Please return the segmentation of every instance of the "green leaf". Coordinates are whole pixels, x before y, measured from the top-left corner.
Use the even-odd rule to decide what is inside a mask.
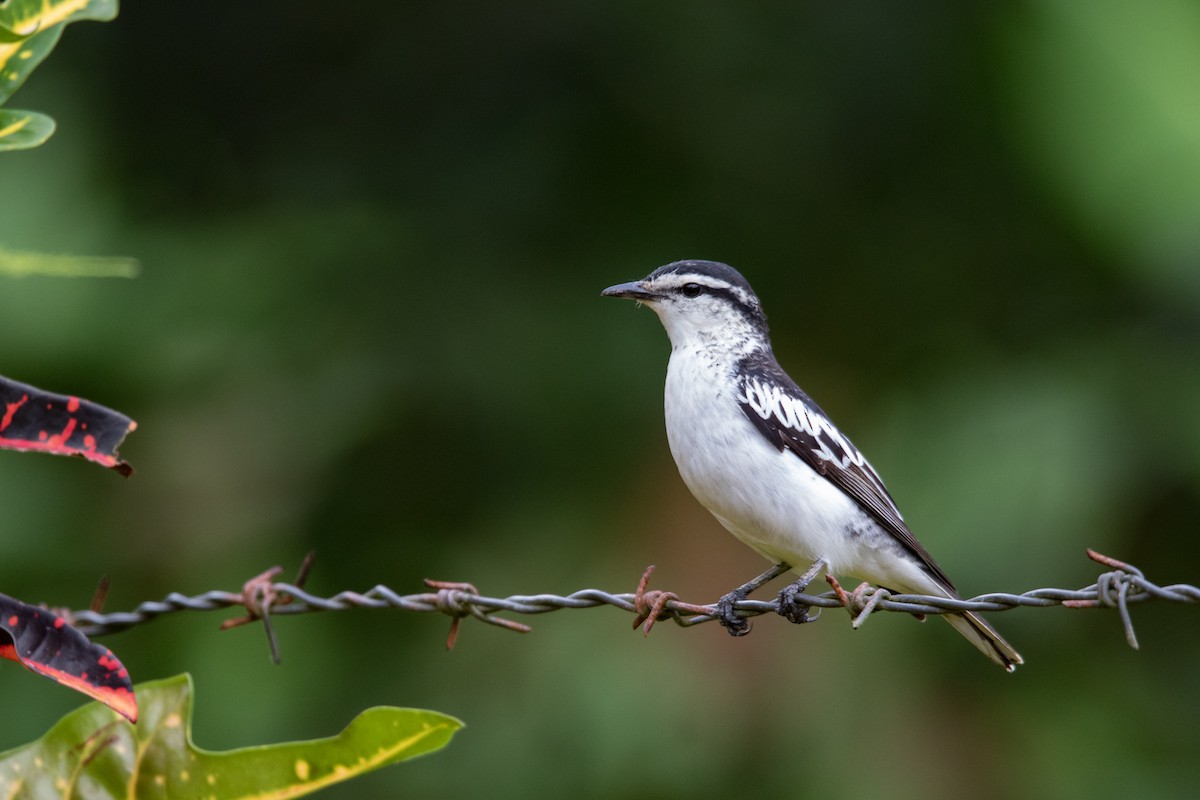
[[[35,112],[0,109],[0,151],[32,148],[42,144],[52,135],[56,127],[54,120],[48,116]]]
[[[35,32],[21,33],[9,29],[0,24],[0,43],[11,43],[23,41],[31,36]]]
[[[432,711],[379,707],[364,711],[336,736],[318,740],[243,748],[219,753],[198,749],[191,743],[191,677],[186,675],[136,686],[141,720],[134,726],[97,702],[64,716],[41,740],[0,755],[0,796],[6,800],[137,798],[190,798],[220,800],[227,798],[295,798],[378,768],[432,752],[444,747],[463,723]]]
[[[24,83],[28,76],[53,48],[61,35],[63,27],[70,22],[87,19],[101,21],[111,20],[116,16],[118,8],[117,0],[8,0],[0,5],[0,29],[8,32],[7,36],[0,36],[0,106]]]

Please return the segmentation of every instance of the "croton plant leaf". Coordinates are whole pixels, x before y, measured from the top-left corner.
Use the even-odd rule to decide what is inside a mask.
[[[85,19],[103,21],[111,20],[117,15],[118,5],[116,0],[6,0],[0,3],[0,106],[5,103],[56,45],[66,24]],[[38,146],[54,132],[54,122],[47,116],[25,111],[6,111],[0,117],[0,151]]]
[[[436,751],[446,745],[463,723],[437,712],[389,707],[370,708],[357,716],[340,734],[327,738],[214,752],[197,748],[191,741],[192,682],[188,675],[137,685],[141,716],[134,726],[99,704],[91,704],[67,715],[38,741],[0,755],[0,798],[7,800],[60,800],[67,797],[88,800],[167,798],[205,800],[295,798],[379,768]]]
[[[0,657],[18,662],[33,672],[46,677],[103,703],[131,721],[137,719],[137,705],[128,672],[110,650],[94,643],[56,614],[44,608],[30,605],[0,593]]]
[[[35,451],[82,457],[128,476],[133,468],[118,458],[117,449],[128,433],[136,429],[136,422],[119,412],[78,397],[52,393],[0,376],[0,449]]]

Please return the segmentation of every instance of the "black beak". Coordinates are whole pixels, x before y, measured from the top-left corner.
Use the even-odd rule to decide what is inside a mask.
[[[642,281],[635,281],[611,286],[602,291],[602,296],[636,300],[640,302],[646,302],[660,299],[662,295],[645,289]]]

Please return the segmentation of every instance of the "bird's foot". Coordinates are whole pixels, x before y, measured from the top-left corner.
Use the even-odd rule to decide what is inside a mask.
[[[806,586],[797,581],[784,587],[778,594],[778,613],[790,622],[796,624],[803,624],[814,620],[819,615],[819,611],[810,617],[811,606],[802,602],[797,598],[803,593]]]
[[[818,559],[812,566],[795,581],[782,589],[778,596],[778,607],[777,612],[786,619],[795,624],[802,624],[815,620],[819,615],[819,610],[815,613],[810,614],[812,607],[800,601],[799,596],[803,594],[810,583],[820,571],[826,567],[827,562],[823,559]]]
[[[748,593],[738,589],[724,595],[715,605],[713,616],[731,636],[738,637],[745,635],[750,632],[752,626],[748,620],[738,615],[735,608],[736,604],[746,599]]]
[[[746,619],[738,615],[735,609],[735,605],[747,599],[749,594],[790,569],[790,565],[784,562],[780,562],[750,581],[725,595],[713,606],[712,615],[730,635],[736,637],[745,635],[750,631],[751,625]]]

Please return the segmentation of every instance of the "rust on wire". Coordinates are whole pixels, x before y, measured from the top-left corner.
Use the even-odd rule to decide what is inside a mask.
[[[105,603],[110,585],[110,580],[106,574],[100,578],[89,607],[91,611],[98,613],[102,611]]]
[[[248,581],[241,592],[212,591],[192,597],[173,592],[160,601],[144,602],[130,612],[101,613],[97,610],[67,612],[76,627],[90,637],[124,630],[170,613],[243,607],[249,615],[224,622],[222,629],[262,620],[274,655],[279,658],[270,616],[367,608],[444,613],[452,618],[447,648],[455,645],[461,620],[469,615],[485,623],[520,632],[529,632],[530,626],[501,617],[499,613],[538,614],[570,608],[587,608],[610,605],[632,613],[646,634],[659,619],[668,618],[685,628],[715,620],[715,604],[698,605],[681,601],[673,592],[648,588],[653,566],[644,570],[635,593],[614,594],[595,589],[584,589],[565,596],[546,594],[493,598],[480,595],[472,584],[426,580],[427,587],[436,591],[402,596],[382,584],[364,592],[344,591],[331,597],[319,597],[302,589],[311,565],[311,553],[294,584],[275,582],[280,570],[275,567]],[[1138,568],[1089,549],[1088,558],[1108,568],[1092,585],[1079,590],[1037,589],[1020,594],[994,593],[963,600],[921,595],[896,594],[866,584],[847,594],[833,579],[835,590],[817,596],[794,592],[795,603],[819,609],[845,607],[857,627],[878,610],[919,615],[969,611],[995,612],[1023,606],[1043,607],[1060,605],[1070,608],[1117,607],[1129,646],[1138,647],[1128,605],[1153,600],[1192,604],[1200,603],[1200,587],[1183,584],[1160,586],[1147,580]],[[733,605],[742,617],[779,612],[779,602],[774,600],[743,600]]]
[[[643,572],[634,595],[633,604],[636,616],[632,628],[643,627],[643,635],[648,636],[655,623],[662,615],[665,610],[669,610],[669,615],[679,623],[682,619],[681,614],[706,615],[712,612],[712,607],[686,603],[680,600],[674,592],[648,589],[649,579],[655,569],[655,565],[649,565]]]
[[[224,630],[261,620],[267,637],[272,659],[276,665],[282,661],[275,631],[270,620],[272,607],[285,605],[292,602],[293,596],[279,588],[285,584],[278,584],[273,580],[284,571],[281,566],[274,566],[247,581],[243,586],[241,598],[248,616],[223,621],[219,629]],[[305,557],[299,569],[293,585],[297,588],[302,588],[311,570],[315,557],[315,551],[310,551]]]
[[[522,633],[530,632],[532,628],[527,625],[484,613],[475,602],[479,597],[478,591],[471,583],[448,582],[425,579],[424,583],[430,588],[438,589],[437,594],[430,596],[433,609],[452,617],[451,627],[445,643],[446,650],[452,650],[457,640],[460,620],[470,614],[486,623]]]
[[[281,660],[277,639],[270,618],[271,606],[280,599],[281,594],[277,589],[274,580],[282,571],[282,567],[275,566],[244,582],[241,594],[241,605],[247,610],[247,616],[226,620],[221,624],[220,629],[224,630],[261,620],[267,639],[273,662],[279,664]]]
[[[1086,552],[1090,559],[1105,566],[1112,567],[1112,571],[1100,575],[1095,586],[1095,597],[1064,600],[1063,605],[1070,608],[1117,607],[1129,646],[1136,650],[1139,646],[1128,605],[1131,587],[1136,591],[1148,584],[1141,570],[1120,560],[1107,556],[1089,548]],[[1168,590],[1178,587],[1167,587]]]

